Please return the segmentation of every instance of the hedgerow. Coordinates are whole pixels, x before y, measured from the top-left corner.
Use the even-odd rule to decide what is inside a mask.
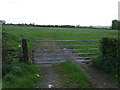
[[[119,78],[120,72],[119,74],[120,66],[120,52],[119,54],[120,50],[120,38],[113,38],[107,37],[103,37],[100,42],[101,46],[100,44],[100,49],[102,53],[97,59],[93,61],[93,66],[94,66],[102,70],[107,73],[111,74],[114,78],[117,78],[120,82]]]

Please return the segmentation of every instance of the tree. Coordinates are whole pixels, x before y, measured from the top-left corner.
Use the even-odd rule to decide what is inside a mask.
[[[112,23],[112,29],[117,30],[120,28],[120,21],[116,20],[113,20]]]
[[[120,21],[118,21],[118,30],[120,30]]]

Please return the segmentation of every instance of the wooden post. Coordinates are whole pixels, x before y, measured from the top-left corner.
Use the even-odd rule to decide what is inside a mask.
[[[28,51],[27,40],[26,39],[22,39],[22,48],[23,58],[23,62],[25,62],[29,60],[28,55]]]

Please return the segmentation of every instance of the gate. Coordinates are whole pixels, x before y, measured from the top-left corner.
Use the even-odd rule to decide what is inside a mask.
[[[41,64],[56,63],[61,63],[71,60],[69,61],[82,62],[80,61],[84,62],[88,62],[96,58],[99,53],[100,55],[99,48],[99,40],[36,40],[32,41],[32,46],[33,48],[32,53],[32,57],[33,63],[37,64]]]

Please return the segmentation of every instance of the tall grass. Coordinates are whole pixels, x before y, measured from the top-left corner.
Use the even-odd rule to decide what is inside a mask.
[[[39,78],[35,75],[38,74],[42,74],[41,69],[36,66],[32,64],[21,63],[17,62],[17,63],[10,64],[9,66],[5,67],[3,67],[3,73],[6,73],[4,77],[3,78],[3,88],[30,88],[34,87],[35,83],[42,78]]]

